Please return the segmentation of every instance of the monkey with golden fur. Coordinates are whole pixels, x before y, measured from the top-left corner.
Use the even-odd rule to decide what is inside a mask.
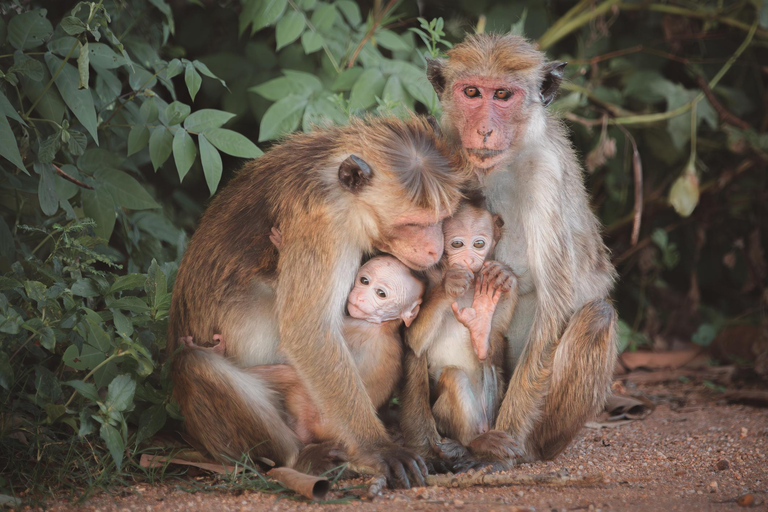
[[[462,175],[454,170],[448,149],[438,140],[431,125],[422,119],[373,118],[353,121],[347,126],[293,135],[261,157],[246,164],[238,176],[217,194],[202,218],[181,263],[175,284],[168,331],[169,353],[173,353],[180,339],[210,340],[216,332],[227,342],[224,355],[204,350],[181,350],[174,358],[171,368],[175,397],[185,417],[186,429],[199,446],[215,457],[239,459],[243,454],[267,457],[282,465],[294,464],[303,445],[287,423],[278,395],[265,380],[246,370],[254,366],[286,363],[294,368],[326,420],[341,441],[353,466],[361,471],[386,475],[390,485],[423,484],[426,468],[420,456],[391,442],[376,412],[342,334],[344,307],[363,256],[377,250],[389,253],[414,270],[423,270],[439,262],[443,249],[442,220],[450,215],[461,197]],[[285,238],[279,254],[269,239],[270,228],[278,224]]]
[[[406,358],[406,380],[401,424],[408,444],[426,457],[436,454],[458,463],[470,453],[475,457],[490,460],[505,460],[519,453],[514,440],[504,432],[492,430],[505,387],[503,372],[506,333],[517,303],[517,280],[508,267],[492,260],[494,248],[501,235],[503,220],[485,209],[483,197],[475,193],[461,204],[453,216],[444,222],[445,247],[443,260],[436,269],[428,271],[431,286],[420,315],[406,332],[409,349]]]
[[[564,62],[547,62],[543,53],[522,37],[478,33],[449,50],[447,58],[428,61],[428,77],[439,95],[444,112],[441,121],[444,134],[460,151],[474,175],[475,185],[486,198],[489,211],[502,217],[506,226],[494,252],[496,260],[511,267],[519,282],[519,299],[509,329],[506,368],[512,375],[494,427],[510,434],[524,452],[522,460],[552,459],[565,449],[584,424],[601,410],[608,394],[616,357],[616,312],[608,298],[616,276],[600,234],[600,225],[590,207],[582,176],[582,170],[562,122],[548,113],[545,107],[553,100],[563,76]]]

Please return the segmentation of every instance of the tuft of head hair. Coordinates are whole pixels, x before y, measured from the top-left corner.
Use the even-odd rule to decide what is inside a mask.
[[[491,76],[506,76],[512,73],[538,68],[545,63],[545,55],[541,52],[528,40],[521,36],[487,33],[471,35],[447,52],[451,64],[452,76],[445,77],[449,83],[456,79],[469,74],[481,74]]]
[[[361,141],[365,148],[375,149],[374,160],[374,173],[382,172],[395,176],[410,202],[422,209],[434,211],[436,215],[453,210],[462,196],[460,189],[466,177],[458,163],[458,157],[442,139],[426,118],[413,115],[405,120],[389,117],[370,117],[352,122],[353,128],[356,123],[366,124],[368,129],[360,129]]]

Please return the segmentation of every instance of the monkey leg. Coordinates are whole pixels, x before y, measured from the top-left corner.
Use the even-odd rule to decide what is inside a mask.
[[[449,437],[458,441],[464,446],[468,446],[475,437],[489,430],[489,425],[480,400],[472,390],[473,386],[466,373],[460,368],[453,366],[446,366],[442,371],[437,384],[437,398],[432,409],[438,429]]]
[[[554,355],[548,393],[545,398],[541,416],[533,429],[531,439],[527,440],[527,452],[536,458],[545,460],[552,459],[564,450],[587,421],[593,418],[602,410],[609,392],[616,360],[616,312],[612,305],[601,298],[587,303],[572,317],[562,336]]]
[[[173,393],[185,418],[186,429],[210,455],[225,463],[228,458],[238,460],[245,454],[270,458],[280,465],[290,465],[294,463],[301,447],[299,440],[283,419],[278,407],[279,397],[264,380],[238,368],[222,356],[210,350],[186,349],[176,354],[172,362],[171,372],[174,385]]]

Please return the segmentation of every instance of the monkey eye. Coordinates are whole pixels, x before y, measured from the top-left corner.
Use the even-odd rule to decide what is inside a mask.
[[[464,244],[462,241],[458,240],[455,240],[450,243],[451,247],[458,249],[464,246]]]
[[[480,91],[475,87],[469,86],[464,89],[464,92],[466,96],[471,98],[480,97],[481,95]]]
[[[474,247],[480,249],[486,246],[485,240],[479,239],[475,241],[473,245]]]
[[[377,295],[382,298],[386,298],[387,296],[386,292],[385,291],[381,289],[377,289],[376,292]]]
[[[370,281],[367,277],[363,276],[361,276],[359,282],[364,285],[368,285],[370,282]]]
[[[509,99],[512,95],[513,93],[510,91],[506,89],[497,89],[494,94],[494,98],[497,99],[505,101]]]

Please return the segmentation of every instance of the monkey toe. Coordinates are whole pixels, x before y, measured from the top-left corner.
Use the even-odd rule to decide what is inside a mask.
[[[470,443],[469,448],[473,455],[481,459],[493,461],[496,460],[513,460],[522,456],[523,452],[515,441],[510,435],[503,431],[497,430],[492,430],[478,436]]]

